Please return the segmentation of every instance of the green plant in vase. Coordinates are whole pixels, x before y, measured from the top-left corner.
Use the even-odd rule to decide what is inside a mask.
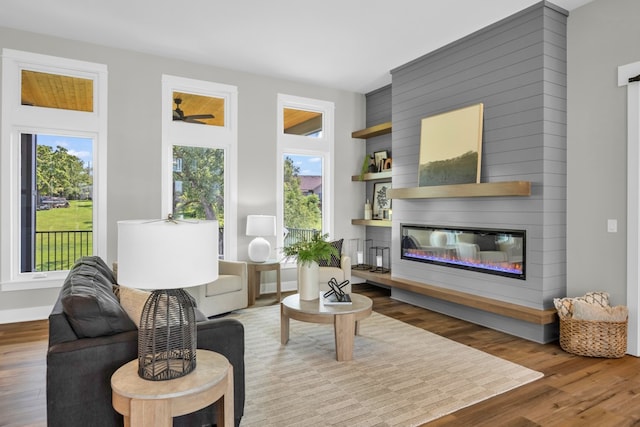
[[[287,259],[294,257],[297,259],[298,287],[299,296],[301,300],[314,300],[319,298],[319,261],[329,261],[332,255],[336,257],[340,255],[337,249],[327,240],[328,234],[322,235],[319,233],[315,233],[310,240],[300,241],[290,245],[282,250]]]
[[[292,244],[284,248],[283,252],[286,258],[296,258],[299,265],[308,265],[314,262],[318,263],[320,261],[329,261],[332,255],[337,257],[339,255],[337,250],[331,243],[326,240],[328,238],[328,234],[315,233],[310,240],[303,240]]]

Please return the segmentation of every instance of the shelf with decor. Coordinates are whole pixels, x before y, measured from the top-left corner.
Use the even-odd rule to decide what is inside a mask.
[[[369,127],[368,128],[352,132],[352,138],[365,139],[371,138],[391,133],[392,129],[392,122],[386,122],[380,124]]]
[[[391,179],[392,173],[390,169],[381,172],[373,173],[366,173],[362,175],[353,175],[351,179],[352,181],[357,182],[371,181],[385,179]]]
[[[384,220],[374,219],[370,220],[360,219],[352,219],[351,221],[352,225],[363,225],[367,226],[384,227],[391,227],[391,220]]]
[[[447,198],[482,197],[502,197],[513,196],[526,197],[531,195],[531,183],[528,181],[508,181],[504,182],[478,183],[417,187],[405,188],[394,188],[389,190],[388,197],[395,199],[414,199]]]

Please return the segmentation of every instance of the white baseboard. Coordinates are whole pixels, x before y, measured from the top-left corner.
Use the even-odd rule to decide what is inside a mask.
[[[19,309],[0,310],[0,324],[4,324],[22,322],[47,319],[52,310],[53,306],[49,305],[47,306],[31,307]]]
[[[260,287],[261,291],[260,292],[261,294],[266,293],[264,294],[275,293],[276,291],[276,281],[270,282],[262,283]],[[281,281],[281,292],[297,291],[297,281]]]

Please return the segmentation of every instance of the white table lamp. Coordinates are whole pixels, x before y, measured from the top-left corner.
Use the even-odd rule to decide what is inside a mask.
[[[155,381],[177,378],[190,373],[196,367],[196,325],[193,298],[181,288],[207,284],[218,278],[218,221],[177,221],[170,220],[135,220],[118,222],[118,281],[121,286],[153,290],[145,304],[140,321],[138,343],[139,377]]]
[[[276,217],[267,215],[248,215],[247,217],[246,236],[256,236],[250,243],[248,249],[249,259],[254,262],[264,262],[268,259],[271,252],[271,247],[269,242],[263,237],[268,236],[276,236]]]

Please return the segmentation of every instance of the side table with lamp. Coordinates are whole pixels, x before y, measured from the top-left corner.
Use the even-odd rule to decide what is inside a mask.
[[[127,378],[117,371],[112,378],[114,408],[125,416],[125,426],[130,419],[132,425],[148,425],[150,413],[154,412],[152,425],[170,425],[172,417],[193,411],[213,403],[212,396],[223,399],[222,411],[218,411],[219,421],[223,420],[225,425],[233,425],[233,369],[226,358],[213,352],[196,351],[196,324],[193,299],[183,288],[209,283],[218,277],[218,228],[217,221],[176,221],[170,217],[166,220],[138,220],[118,222],[118,280],[121,286],[153,290],[143,308],[138,335],[138,360],[121,367],[123,371],[137,370],[139,378]],[[223,389],[222,393],[206,393],[207,399],[194,399],[203,389]],[[189,376],[196,368],[197,355],[204,361],[203,374],[195,373]],[[217,373],[211,381],[210,360],[216,359]],[[193,403],[185,406],[180,404],[182,398]]]

